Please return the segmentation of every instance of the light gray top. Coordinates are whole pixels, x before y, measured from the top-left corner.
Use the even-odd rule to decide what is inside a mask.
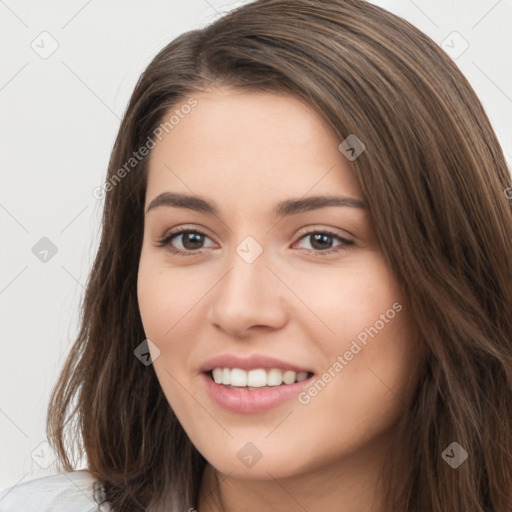
[[[106,505],[97,505],[102,501],[101,487],[88,471],[83,470],[68,472],[62,472],[54,475],[37,478],[27,482],[20,483],[3,490],[0,494],[0,512],[109,512],[111,508]]]

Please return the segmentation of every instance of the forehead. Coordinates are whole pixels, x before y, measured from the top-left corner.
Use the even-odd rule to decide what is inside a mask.
[[[217,197],[219,202],[242,201],[261,201],[271,197],[302,196],[311,193],[340,193],[360,198],[360,189],[348,161],[337,148],[341,141],[327,123],[313,108],[294,96],[267,92],[243,91],[222,87],[191,95],[197,102],[196,106],[181,116],[156,145],[150,157],[147,196],[148,200],[164,190],[189,192]],[[164,121],[185,103],[186,99],[165,114]]]

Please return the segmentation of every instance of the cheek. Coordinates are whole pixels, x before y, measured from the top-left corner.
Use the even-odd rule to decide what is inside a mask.
[[[362,342],[371,338],[368,330],[375,332],[375,324],[378,331],[389,331],[394,319],[401,315],[396,311],[402,306],[402,293],[384,263],[380,254],[376,252],[369,252],[359,256],[341,269],[331,269],[323,275],[319,272],[314,276],[295,280],[295,288],[300,296],[304,296],[311,310],[321,322],[311,322],[310,326],[315,327],[316,332],[310,332],[311,337],[323,345],[323,351],[329,354],[339,354],[349,349],[353,340],[359,337]],[[385,324],[381,319],[381,315],[384,315]]]
[[[180,412],[180,417],[186,417],[193,408],[194,403],[188,403],[188,396],[178,382],[185,382],[187,375],[191,370],[186,364],[187,357],[194,344],[193,338],[184,331],[193,314],[193,306],[198,300],[197,296],[201,293],[196,280],[191,280],[189,275],[174,269],[166,268],[165,262],[157,261],[155,257],[142,255],[138,272],[137,292],[140,314],[146,337],[158,347],[159,353],[157,358],[153,358],[153,367],[168,402],[176,412]]]
[[[161,272],[158,271],[156,267],[151,267],[147,261],[142,258],[139,268],[137,288],[138,301],[141,318],[146,336],[155,341],[162,339],[164,332],[170,328],[169,323],[171,320],[166,313],[169,308],[168,299],[165,283],[163,281]]]
[[[402,292],[380,256],[371,256],[365,263],[364,270],[355,269],[329,284],[332,291],[329,309],[324,309],[324,319],[334,333],[316,338],[326,357],[325,371],[319,377],[318,386],[310,388],[304,398],[304,402],[310,401],[311,410],[318,417],[334,415],[342,423],[346,417],[352,421],[357,418],[362,422],[373,422],[372,418],[393,416],[403,403],[407,390],[411,388],[413,371],[420,356],[414,338],[410,320]],[[317,304],[326,304],[318,293]]]
[[[138,301],[142,321],[147,337],[167,343],[172,341],[173,335],[183,322],[189,321],[195,307],[208,290],[208,279],[206,283],[196,274],[191,278],[190,269],[185,268],[179,269],[167,267],[160,259],[143,256],[139,265],[137,289]]]
[[[328,443],[321,441],[303,447],[307,452],[307,456],[313,459],[332,453],[334,458],[347,451],[354,450],[372,441],[392,427],[404,413],[410,392],[414,387],[414,369],[419,357],[416,352],[406,321],[406,312],[404,308],[378,332],[370,331],[365,345],[359,341],[356,336],[344,337],[337,347],[332,346],[329,355],[329,363],[325,370],[301,397],[303,421],[307,423],[311,419],[310,429],[320,428]],[[354,319],[353,332],[357,335],[358,328]]]

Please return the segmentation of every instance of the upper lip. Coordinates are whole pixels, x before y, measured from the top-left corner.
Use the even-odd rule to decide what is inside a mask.
[[[260,368],[265,369],[270,369],[274,368],[299,372],[306,372],[313,373],[312,371],[299,365],[264,355],[254,354],[247,357],[242,357],[232,354],[222,354],[206,361],[201,367],[201,372],[208,372],[216,368],[237,368],[246,370],[246,371]]]

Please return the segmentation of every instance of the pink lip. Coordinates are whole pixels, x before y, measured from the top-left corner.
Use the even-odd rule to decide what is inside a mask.
[[[277,406],[290,399],[297,396],[301,390],[310,385],[312,377],[300,382],[288,385],[273,386],[265,387],[259,390],[249,390],[245,388],[237,389],[232,389],[214,382],[210,374],[214,368],[239,368],[247,371],[260,368],[268,370],[274,368],[314,374],[310,369],[275,358],[263,355],[254,354],[248,357],[242,357],[231,354],[223,354],[210,359],[203,364],[200,369],[202,378],[211,399],[218,405],[230,411],[241,413],[255,413],[265,411]]]
[[[259,390],[249,390],[244,388],[238,389],[231,389],[214,382],[209,373],[203,373],[199,376],[205,384],[208,393],[211,399],[218,405],[227,410],[238,413],[256,413],[265,411],[273,408],[295,397],[305,388],[310,385],[313,376],[303,381],[288,385],[283,385],[272,387],[266,387]],[[278,368],[283,366],[276,365]],[[239,368],[241,366],[233,366]]]
[[[246,371],[259,368],[268,369],[275,368],[285,370],[290,370],[298,372],[313,372],[309,369],[271,357],[255,354],[244,358],[231,354],[224,354],[210,359],[203,364],[200,369],[201,372],[208,372],[216,368],[238,368],[246,370]]]

